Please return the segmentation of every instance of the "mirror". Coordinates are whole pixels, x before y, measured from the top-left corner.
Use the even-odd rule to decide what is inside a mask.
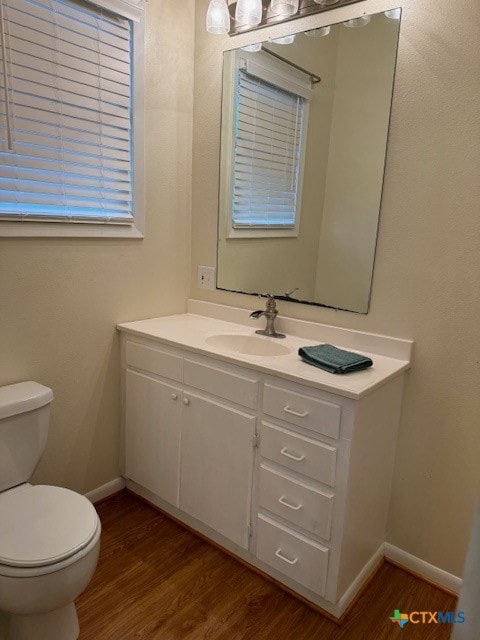
[[[280,298],[363,313],[368,312],[382,190],[401,10],[396,9],[297,34],[281,40],[265,42],[260,46],[228,51],[224,53],[217,266],[217,288],[250,294],[270,293]]]

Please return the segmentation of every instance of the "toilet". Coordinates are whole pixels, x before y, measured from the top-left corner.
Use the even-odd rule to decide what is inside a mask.
[[[79,634],[79,625],[74,600],[85,590],[93,575],[97,564],[100,546],[101,524],[95,509],[88,499],[70,490],[54,486],[32,485],[27,482],[34,470],[44,450],[48,434],[52,389],[31,381],[0,387],[0,611],[9,615],[7,640],[75,640]]]

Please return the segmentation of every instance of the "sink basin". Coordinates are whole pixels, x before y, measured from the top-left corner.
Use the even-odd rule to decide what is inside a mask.
[[[273,338],[263,337],[255,335],[233,334],[216,334],[205,339],[208,345],[230,353],[259,356],[277,356],[286,355],[292,352],[292,349]]]

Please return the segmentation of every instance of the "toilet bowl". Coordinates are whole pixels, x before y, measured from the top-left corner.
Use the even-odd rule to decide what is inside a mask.
[[[48,406],[53,396],[51,390],[35,383],[29,382],[0,388],[0,611],[9,614],[8,640],[77,640],[79,633],[78,619],[74,602],[90,582],[97,564],[100,546],[101,524],[93,505],[84,497],[70,490],[54,486],[32,485],[26,482],[40,456],[45,444],[49,418]]]

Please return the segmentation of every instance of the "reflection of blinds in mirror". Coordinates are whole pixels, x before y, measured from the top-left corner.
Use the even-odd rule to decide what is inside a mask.
[[[0,78],[0,220],[11,220],[132,224],[131,127],[131,53],[132,27],[127,19],[105,12],[89,3],[66,0],[2,0],[3,29],[0,65],[5,71]]]
[[[304,124],[304,98],[241,70],[238,72],[233,177],[233,192],[232,221],[234,228],[250,227],[263,228],[294,228],[297,216],[299,177],[302,135]]]

